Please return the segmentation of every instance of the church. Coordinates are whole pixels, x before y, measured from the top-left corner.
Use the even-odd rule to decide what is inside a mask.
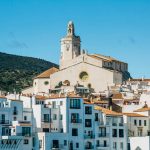
[[[36,77],[35,78],[33,82],[33,87],[28,88],[23,90],[22,93],[27,94],[31,93],[32,94],[45,93],[47,94],[53,92],[57,93],[62,92],[82,91],[86,93],[90,91],[98,93],[102,91],[108,90],[109,86],[120,84],[130,78],[130,74],[128,71],[128,64],[124,62],[118,60],[112,57],[99,54],[88,54],[85,50],[81,50],[81,41],[80,36],[75,35],[75,29],[73,21],[69,21],[67,28],[67,35],[63,38],[61,40],[60,61],[59,65],[59,69],[57,68],[51,68],[42,73]]]

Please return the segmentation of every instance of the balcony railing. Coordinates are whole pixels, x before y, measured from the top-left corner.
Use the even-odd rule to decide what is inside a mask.
[[[109,137],[109,133],[100,133],[99,132],[98,137]]]
[[[53,121],[51,119],[47,120],[48,119],[42,119],[41,122],[44,123],[51,123]]]
[[[95,135],[91,134],[93,135],[84,135],[84,138],[87,139],[95,139]]]
[[[123,123],[119,123],[119,126],[123,126],[124,124]]]
[[[85,146],[85,149],[94,149],[94,146]]]
[[[117,126],[117,123],[112,123],[112,126]]]
[[[29,137],[33,134],[29,133],[17,133],[16,136],[22,136]]]
[[[110,147],[109,146],[107,143],[106,145],[102,144],[99,144],[95,146],[98,148]]]
[[[9,120],[0,120],[0,124],[9,124]]]
[[[82,123],[82,119],[71,119],[71,123]]]

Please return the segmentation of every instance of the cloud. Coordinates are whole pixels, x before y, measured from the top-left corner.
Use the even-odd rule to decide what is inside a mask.
[[[26,43],[18,41],[19,40],[14,40],[10,41],[7,45],[9,46],[7,47],[14,48],[18,48],[19,49],[24,48],[28,48],[28,45]]]
[[[133,37],[129,37],[129,41],[133,44],[137,43],[136,42],[135,38]]]
[[[17,39],[14,33],[15,32],[10,32],[8,33],[9,41],[7,44],[8,47],[11,48],[15,48],[19,49],[28,48],[28,45],[24,42],[21,41]]]

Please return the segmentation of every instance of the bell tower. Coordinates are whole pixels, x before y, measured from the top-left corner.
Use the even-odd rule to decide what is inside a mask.
[[[81,54],[80,45],[80,37],[75,35],[75,30],[74,25],[72,21],[69,21],[67,28],[67,35],[63,38],[61,40],[61,50],[60,65],[60,69],[62,69],[66,67],[67,66],[68,66],[69,61],[70,61],[77,57]]]

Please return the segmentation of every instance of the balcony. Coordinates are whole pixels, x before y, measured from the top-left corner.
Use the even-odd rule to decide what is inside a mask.
[[[119,123],[119,126],[123,126],[124,124],[123,123]]]
[[[96,149],[99,150],[104,149],[108,149],[109,147],[109,145],[108,144],[104,145],[105,144],[98,144],[100,145],[96,145]]]
[[[51,150],[59,150],[63,149],[63,145],[61,144],[57,144],[59,145],[53,145],[51,148]]]
[[[9,120],[0,120],[0,124],[9,124]]]
[[[110,134],[108,133],[100,133],[99,132],[98,137],[109,137]]]
[[[52,120],[50,119],[42,119],[41,122],[44,123],[52,123]]]
[[[82,123],[82,119],[71,119],[71,123]]]
[[[95,139],[95,135],[84,135],[84,139]]]
[[[13,110],[13,115],[18,115],[18,111],[17,110]]]
[[[16,133],[16,136],[20,136],[31,137],[31,133]]]
[[[95,149],[94,148],[93,144],[92,146],[85,146],[85,149],[91,150]]]
[[[112,123],[112,126],[117,126],[117,123]]]

